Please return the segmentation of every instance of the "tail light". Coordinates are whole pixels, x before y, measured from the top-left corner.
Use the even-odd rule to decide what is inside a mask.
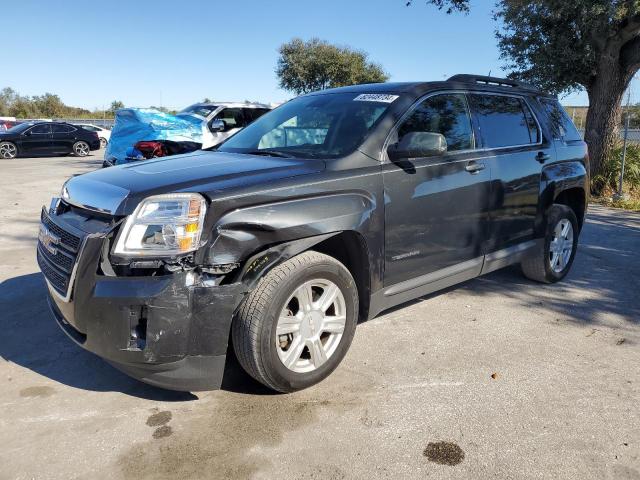
[[[157,157],[162,157],[167,156],[167,152],[165,146],[161,142],[155,141],[138,141],[133,147],[138,150],[143,154],[146,159],[149,159]]]

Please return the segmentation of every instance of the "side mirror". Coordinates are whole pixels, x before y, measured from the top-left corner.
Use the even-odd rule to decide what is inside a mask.
[[[29,130],[23,134],[26,136],[31,136],[32,134],[31,130]]]
[[[220,119],[215,119],[213,120],[212,120],[209,127],[210,131],[215,133],[218,132],[222,132],[226,130],[227,126],[225,121]]]
[[[428,132],[410,132],[404,136],[400,142],[389,146],[387,150],[389,158],[393,161],[402,159],[426,157],[444,154],[447,150],[447,144],[446,139],[443,134]]]

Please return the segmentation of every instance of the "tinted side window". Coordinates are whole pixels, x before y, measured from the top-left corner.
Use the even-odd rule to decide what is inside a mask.
[[[455,151],[473,149],[473,137],[469,113],[465,96],[461,94],[443,94],[431,97],[422,102],[401,125],[398,130],[398,141],[401,141],[403,136],[411,132],[421,132],[440,133],[446,138],[448,151]]]
[[[248,108],[246,109],[245,110],[245,116],[247,120],[247,123],[251,122],[255,120],[270,110],[262,108]]]
[[[480,131],[484,148],[494,148],[511,146],[524,145],[537,142],[537,133],[530,131],[530,124],[523,108],[523,103],[519,98],[506,96],[478,94],[469,94],[469,101]],[[533,132],[536,136],[532,139]]]
[[[545,99],[541,99],[541,103],[547,112],[551,123],[551,127],[554,133],[554,137],[564,140],[566,142],[583,140],[580,134],[564,109],[557,100]]]
[[[48,124],[40,124],[35,126],[29,131],[33,134],[47,134],[51,133],[51,126]]]
[[[52,127],[53,133],[69,133],[75,130],[74,129],[74,128],[68,125],[57,124],[53,124]]]

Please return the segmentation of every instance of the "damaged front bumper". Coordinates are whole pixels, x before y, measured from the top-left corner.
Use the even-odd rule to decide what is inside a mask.
[[[154,276],[108,276],[101,272],[100,265],[101,254],[110,229],[97,222],[78,222],[71,214],[58,216],[44,212],[43,224],[49,225],[48,235],[54,235],[54,243],[60,251],[55,255],[67,254],[64,243],[71,235],[81,239],[73,269],[74,275],[69,278],[68,295],[61,291],[65,284],[57,285],[50,270],[58,268],[57,260],[45,246],[47,238],[41,238],[38,243],[38,261],[47,281],[49,292],[49,304],[54,317],[62,329],[79,345],[103,358],[120,370],[144,382],[163,388],[186,391],[212,390],[220,387],[224,370],[229,334],[233,313],[245,294],[245,287],[240,283],[220,285],[221,277],[193,271],[182,271]]]

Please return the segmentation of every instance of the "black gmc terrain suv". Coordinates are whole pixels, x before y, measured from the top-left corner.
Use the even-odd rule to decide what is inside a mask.
[[[202,151],[96,171],[69,179],[48,209],[42,208],[37,258],[48,285],[51,310],[60,327],[76,342],[127,373],[147,383],[176,390],[215,389],[221,385],[229,341],[246,372],[276,391],[288,392],[308,387],[327,377],[346,355],[359,320],[372,318],[386,309],[510,264],[520,263],[527,278],[549,283],[563,279],[572,265],[587,204],[588,166],[587,147],[555,98],[522,83],[488,77],[458,75],[442,82],[369,84],[323,91],[301,96],[268,113],[212,151]]]

